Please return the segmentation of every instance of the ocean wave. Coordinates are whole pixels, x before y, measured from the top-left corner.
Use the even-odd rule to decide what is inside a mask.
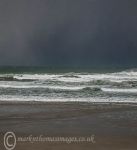
[[[69,87],[65,86],[49,86],[35,85],[2,85],[1,83],[0,88],[4,88],[8,89],[6,88],[15,89],[38,89],[38,90],[42,89],[46,89],[48,91],[70,91],[81,92],[88,91],[86,92],[90,91],[89,92],[93,91],[93,92],[97,91],[101,91],[101,88],[99,87],[91,87],[79,86],[71,87],[67,86]]]
[[[0,95],[0,101],[4,101],[21,102],[35,102],[33,101],[40,102],[85,102],[102,103],[127,103],[125,104],[130,103],[128,104],[133,103],[133,104],[137,103],[137,99],[132,97],[130,98],[126,98],[112,97],[108,98],[104,97],[96,97],[80,98],[68,98],[60,97],[56,98],[58,97],[54,97],[48,98],[50,97],[34,96],[30,96],[14,95],[15,96],[11,95]]]
[[[80,90],[82,91],[85,92],[83,91],[88,92],[98,92],[102,91],[100,87],[85,87]]]
[[[66,78],[81,78],[77,75],[72,75],[74,74],[70,75],[63,75],[59,77],[63,78],[61,77]]]
[[[0,76],[0,81],[26,81],[43,80],[45,81],[50,80],[54,80],[68,82],[85,82],[96,81],[96,80],[100,81],[104,81],[119,82],[128,81],[137,80],[137,72],[133,71],[121,71],[123,72],[107,73],[68,73],[62,74],[64,73],[54,74],[21,74],[4,74]]]
[[[17,74],[13,76],[15,77],[13,78],[15,78],[19,80],[29,79],[32,80],[50,80],[55,79],[59,77],[60,77],[60,75],[52,74],[24,74],[20,75],[19,73],[19,75]]]
[[[16,78],[13,76],[1,76],[0,79],[0,81],[14,81],[27,82],[34,81],[36,80],[30,79],[20,79]]]
[[[11,86],[0,86],[0,91],[1,95],[14,95],[31,96],[36,96],[49,97],[62,97],[67,98],[71,97],[75,98],[86,97],[84,98],[88,97],[100,95],[104,95],[103,94],[100,87],[82,87],[84,86],[76,87],[67,87],[51,86],[43,86],[45,87],[38,86],[40,87],[34,86]]]
[[[9,84],[11,85],[7,84],[8,85],[3,84],[3,86],[1,83],[0,88],[15,88],[19,89],[17,88],[22,89],[31,89],[35,88],[39,89],[42,88],[49,89],[64,90],[80,90],[83,88],[81,87],[73,87],[59,86],[52,86],[38,85],[15,85]]]
[[[27,99],[29,101],[38,99],[38,101],[45,101],[51,100],[59,101],[57,100],[66,101],[76,100],[80,101],[85,99],[87,101],[93,101],[97,102],[100,98],[101,101],[104,97],[104,100],[109,101],[115,101],[117,98],[117,101],[122,99],[123,102],[126,97],[128,102],[128,99],[133,98],[136,102],[137,98],[137,71],[129,70],[131,71],[126,71],[110,73],[73,73],[75,72],[67,73],[60,73],[56,74],[56,73],[31,74],[27,73],[17,74],[0,74],[0,99],[8,99],[17,100],[15,99],[21,100],[25,100]]]
[[[0,84],[0,92],[1,94],[5,94],[10,95],[8,94],[19,95],[23,95],[21,94],[30,95],[40,95],[47,96],[45,95],[51,96],[58,95],[70,96],[70,95],[73,96],[81,97],[86,96],[84,97],[93,96],[100,96],[98,95],[106,96],[123,95],[121,96],[128,95],[137,95],[137,88],[121,88],[109,86],[110,87],[104,86],[68,86],[56,86],[38,85],[20,85],[22,84],[17,85],[7,84],[8,85]],[[109,95],[110,94],[112,95]]]
[[[76,86],[94,86],[92,85],[119,87],[137,87],[137,72],[129,71],[130,72],[123,71],[122,72],[110,73],[98,74],[100,73],[78,73],[52,74],[10,74],[0,75],[0,83],[3,83],[2,87],[3,86],[8,87],[8,85],[10,81],[14,83],[9,85],[12,87],[19,88],[25,87],[23,88],[39,88],[40,85],[38,84],[41,84],[41,87],[45,88],[45,86],[53,85],[56,86],[62,86],[62,88],[69,86],[71,87]],[[25,83],[22,83],[22,87],[16,87],[16,82],[23,82]],[[27,82],[31,84],[30,87],[26,86],[26,84]]]
[[[104,88],[100,89],[104,92],[113,93],[125,93],[130,94],[128,93],[133,93],[137,94],[137,89],[132,89],[134,88],[130,89],[122,89],[118,88],[120,89],[116,88]]]

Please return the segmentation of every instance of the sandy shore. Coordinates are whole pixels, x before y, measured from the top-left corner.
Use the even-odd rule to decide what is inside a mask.
[[[116,103],[111,104],[107,103],[97,103],[99,104],[91,103],[79,103],[75,102],[67,103],[60,102],[60,103],[55,102],[51,103],[42,103],[32,102],[27,103],[0,102],[0,140],[0,149],[4,150],[3,138],[5,133],[11,131],[15,133],[17,141],[18,140],[19,137],[27,137],[31,136],[36,137],[59,137],[70,138],[75,137],[78,139],[83,136],[86,140],[89,137],[94,136],[94,141],[74,142],[69,143],[65,142],[61,142],[53,141],[51,142],[47,141],[43,142],[39,141],[32,143],[29,141],[18,141],[17,142],[15,149],[20,150],[68,150],[105,150],[137,150],[137,104],[125,104],[123,105]],[[10,141],[11,143],[14,141]]]

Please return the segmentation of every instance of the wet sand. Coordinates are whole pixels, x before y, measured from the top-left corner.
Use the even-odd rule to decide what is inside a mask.
[[[72,103],[54,102],[50,103],[50,102],[45,103],[31,102],[22,103],[10,102],[0,102],[0,140],[0,149],[4,150],[3,139],[5,133],[10,131],[15,132],[16,138],[21,137],[27,137],[31,135],[34,137],[42,135],[44,137],[86,137],[90,137],[94,135],[94,139],[95,143],[91,142],[72,142],[68,144],[67,142],[36,142],[32,143],[28,141],[24,142],[17,141],[15,149],[18,150],[69,150],[105,150],[137,150],[137,104],[104,103],[86,103],[70,102]]]

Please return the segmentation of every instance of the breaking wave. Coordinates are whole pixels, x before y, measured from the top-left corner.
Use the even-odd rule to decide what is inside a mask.
[[[75,72],[67,73],[48,73],[34,74],[30,73],[18,74],[0,74],[0,91],[1,97],[6,97],[6,95],[13,97],[19,96],[17,97],[26,96],[28,100],[29,98],[30,97],[35,96],[44,99],[51,99],[49,98],[57,99],[61,98],[62,99],[70,99],[68,98],[75,99],[81,98],[90,99],[92,98],[97,99],[104,98],[111,100],[116,98],[123,99],[125,98],[130,100],[131,98],[135,100],[137,99],[136,95],[137,91],[137,70],[130,70],[126,71],[110,73],[73,73]]]

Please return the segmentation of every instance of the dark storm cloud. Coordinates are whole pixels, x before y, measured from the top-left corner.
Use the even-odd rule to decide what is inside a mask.
[[[0,65],[7,65],[9,64],[14,65],[86,65],[90,66],[95,65],[117,64],[122,65],[136,65],[137,61],[137,0],[11,0],[13,1],[6,0],[1,0],[0,3]]]

